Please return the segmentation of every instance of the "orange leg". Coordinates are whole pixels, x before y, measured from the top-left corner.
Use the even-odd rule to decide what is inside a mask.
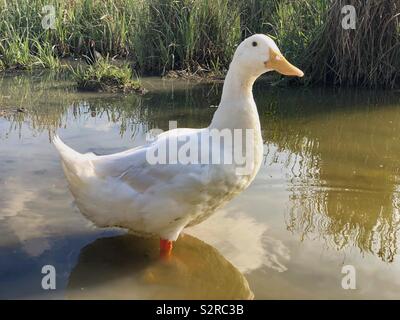
[[[162,239],[160,237],[160,257],[164,257],[162,258],[169,257],[171,254],[173,246],[173,242],[168,240]]]

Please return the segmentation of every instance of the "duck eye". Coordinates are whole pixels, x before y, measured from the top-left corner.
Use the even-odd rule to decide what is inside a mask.
[[[253,41],[252,44],[253,47],[256,47],[258,45],[256,41]]]

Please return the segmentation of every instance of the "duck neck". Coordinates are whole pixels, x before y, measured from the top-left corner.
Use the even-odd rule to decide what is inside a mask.
[[[259,118],[252,92],[252,88],[257,76],[252,75],[244,70],[240,69],[237,65],[232,62],[225,79],[220,103],[211,123],[210,127],[219,128],[239,128],[259,126]]]
[[[230,105],[232,101],[247,99],[253,99],[252,88],[256,78],[246,73],[239,69],[236,65],[232,63],[229,69],[224,82],[222,95],[221,98],[220,106]]]

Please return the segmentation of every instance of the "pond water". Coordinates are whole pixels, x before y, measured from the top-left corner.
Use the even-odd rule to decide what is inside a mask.
[[[0,298],[125,298],[130,299],[175,298],[302,299],[340,298],[349,299],[372,298],[400,298],[399,230],[400,226],[400,92],[378,92],[358,90],[290,89],[272,88],[260,82],[255,85],[254,93],[259,111],[265,144],[263,165],[255,180],[249,188],[205,222],[187,230],[178,241],[171,262],[157,259],[158,240],[137,238],[124,230],[96,228],[79,213],[68,190],[57,153],[48,137],[56,130],[66,143],[80,152],[111,153],[142,144],[145,140],[145,133],[152,128],[167,130],[169,120],[177,120],[179,127],[203,127],[208,125],[219,101],[221,85],[195,84],[179,80],[144,79],[144,85],[150,92],[144,96],[109,94],[77,93],[66,76],[38,74],[6,76],[0,79]],[[53,265],[57,273],[55,290],[42,290],[43,265]],[[342,289],[342,267],[352,265],[356,273],[356,290]]]

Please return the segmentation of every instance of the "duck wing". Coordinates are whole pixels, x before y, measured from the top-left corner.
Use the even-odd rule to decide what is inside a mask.
[[[204,129],[174,129],[161,134],[152,143],[133,149],[111,155],[99,156],[90,160],[96,175],[100,177],[113,177],[128,184],[138,192],[142,193],[155,191],[165,184],[172,184],[175,188],[174,192],[180,192],[176,188],[180,185],[186,185],[194,186],[196,180],[202,183],[206,183],[208,174],[208,165],[194,164],[187,165],[180,163],[169,163],[168,160],[159,162],[152,162],[149,158],[149,154],[154,154],[154,150],[164,150],[167,158],[169,155],[169,148],[170,140],[179,138],[180,141],[187,140],[192,136],[197,135]]]

